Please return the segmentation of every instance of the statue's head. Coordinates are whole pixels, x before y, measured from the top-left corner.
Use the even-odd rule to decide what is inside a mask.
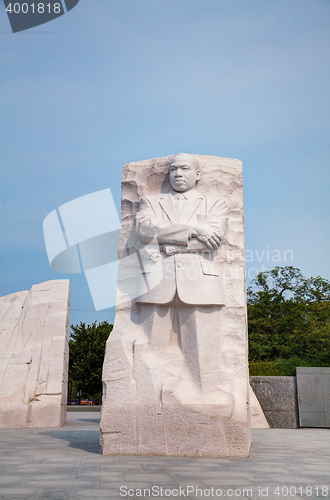
[[[192,155],[181,153],[174,156],[171,161],[169,171],[169,176],[170,182],[172,189],[178,192],[186,192],[194,188],[197,182],[200,178],[200,172]]]

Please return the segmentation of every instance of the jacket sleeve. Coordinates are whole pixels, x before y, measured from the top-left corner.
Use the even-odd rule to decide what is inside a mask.
[[[214,229],[221,234],[221,239],[223,239],[228,227],[228,209],[227,204],[225,200],[218,199],[214,199],[208,202],[210,206],[208,209],[208,213],[205,219],[204,224],[209,226]]]
[[[222,241],[227,230],[228,224],[228,210],[226,201],[214,198],[214,199],[207,198],[208,208],[207,206],[208,213],[201,215],[201,219],[198,223],[204,226],[217,231],[221,236]],[[193,237],[188,244],[187,251],[214,251],[207,247],[203,243]]]
[[[182,224],[167,220],[162,220],[157,218],[150,202],[147,198],[141,198],[139,208],[136,217],[136,229],[140,240],[148,243],[157,237],[158,243],[163,244],[174,244],[188,246],[190,231],[191,233],[191,226],[187,224]]]
[[[163,244],[178,245],[186,247],[186,251],[211,251],[208,247],[196,239],[191,237],[192,225],[179,223],[167,220],[158,219],[154,211],[150,202],[147,198],[141,198],[139,209],[136,218],[136,228],[140,240],[148,243],[156,237],[159,244]],[[222,240],[228,227],[227,205],[225,201],[215,198],[206,198],[206,214],[200,216],[201,220],[197,223],[207,226],[221,234]]]

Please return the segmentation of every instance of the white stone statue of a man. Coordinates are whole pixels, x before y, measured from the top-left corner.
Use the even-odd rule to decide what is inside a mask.
[[[122,225],[119,243],[119,268],[115,325],[107,343],[103,374],[104,389],[101,422],[101,445],[103,454],[186,456],[248,456],[250,446],[247,353],[247,338],[242,165],[239,160],[199,155],[178,154],[173,157],[157,158],[124,165],[122,191]]]

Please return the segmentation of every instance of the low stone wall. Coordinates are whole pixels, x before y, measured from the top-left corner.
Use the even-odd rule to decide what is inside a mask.
[[[101,410],[101,406],[97,405],[67,405],[67,411],[72,412],[100,412]]]
[[[291,429],[299,427],[297,396],[297,390],[296,377],[284,376],[250,376],[250,384],[259,401],[269,425],[272,428],[287,428]]]

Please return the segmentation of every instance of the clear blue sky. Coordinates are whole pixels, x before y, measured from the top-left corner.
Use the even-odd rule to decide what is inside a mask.
[[[12,34],[2,2],[0,6],[1,102],[1,296],[29,288],[34,284],[51,279],[70,278],[72,286],[72,306],[71,323],[113,320],[113,308],[95,313],[84,275],[64,275],[50,269],[44,244],[42,224],[47,214],[62,204],[81,196],[110,187],[119,211],[122,166],[128,162],[184,152],[238,158],[244,162],[246,247],[249,252],[248,272],[251,278],[263,264],[266,268],[288,264],[300,268],[305,276],[321,276],[330,279],[329,250],[329,176],[330,1],[326,0],[81,0],[72,11],[51,22],[24,32]],[[282,261],[271,262],[275,253]]]

